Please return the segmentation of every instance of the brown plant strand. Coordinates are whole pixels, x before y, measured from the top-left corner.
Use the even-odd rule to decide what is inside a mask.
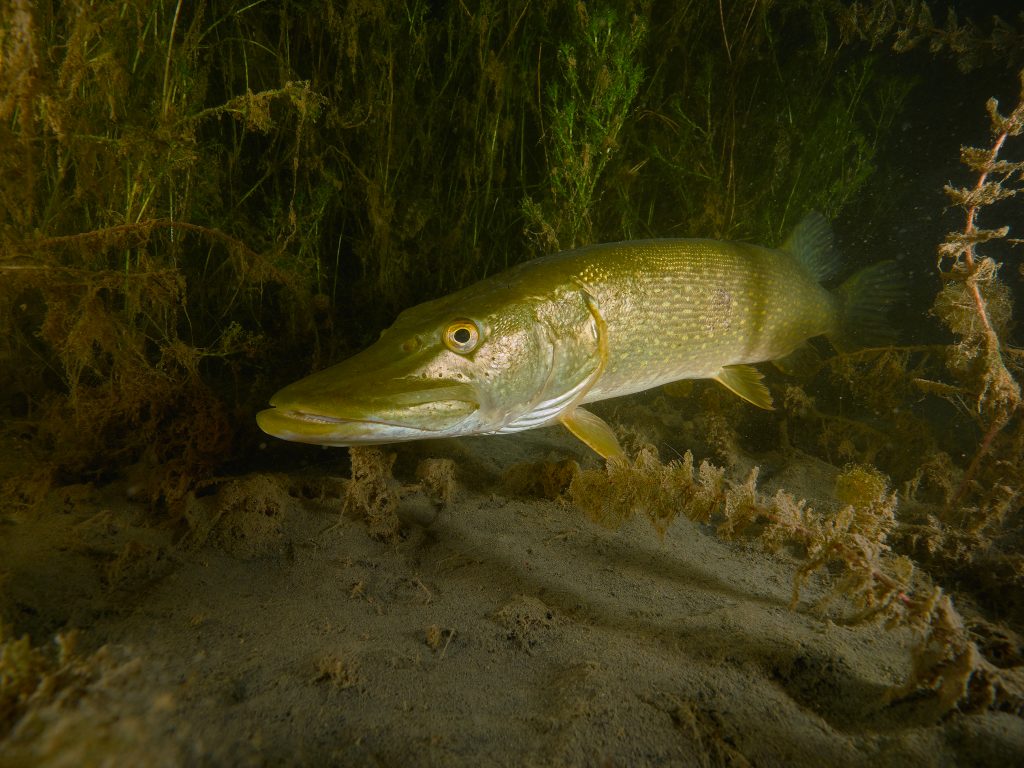
[[[989,230],[979,228],[977,218],[981,207],[1015,194],[1016,189],[1004,189],[1002,185],[1016,173],[1020,173],[1024,164],[998,161],[998,156],[1009,136],[1018,136],[1024,129],[1024,69],[1020,74],[1022,91],[1018,105],[1007,117],[998,113],[998,103],[993,97],[986,103],[996,138],[988,150],[963,147],[962,156],[965,163],[979,172],[978,180],[971,191],[947,186],[946,190],[951,199],[965,209],[966,217],[964,231],[950,234],[939,249],[938,268],[944,281],[957,281],[963,284],[980,323],[985,367],[981,392],[978,401],[979,409],[986,399],[994,400],[993,417],[951,503],[955,503],[963,497],[977,473],[995,438],[1017,411],[1021,398],[1020,386],[1006,367],[1002,353],[1002,342],[991,320],[987,301],[981,290],[981,280],[995,280],[995,266],[986,258],[979,258],[975,251],[977,243],[1005,237],[1009,229]],[[943,268],[945,259],[953,259],[949,269]],[[1002,176],[991,182],[990,176]]]

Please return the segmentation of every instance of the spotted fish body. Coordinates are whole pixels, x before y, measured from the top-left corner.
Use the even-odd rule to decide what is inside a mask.
[[[450,295],[404,311],[376,343],[354,357],[284,388],[256,418],[264,431],[287,440],[333,445],[376,444],[435,437],[514,432],[559,422],[607,459],[623,453],[610,427],[581,406],[683,379],[712,378],[759,407],[771,408],[771,398],[752,363],[784,358],[810,338],[824,334],[837,341],[879,322],[880,310],[894,299],[891,268],[884,264],[863,271],[833,294],[819,284],[836,269],[826,220],[812,213],[780,249],[703,239],[659,239],[595,245],[532,260]]]
[[[838,314],[837,299],[827,292],[802,265],[786,252],[746,244],[694,239],[643,241],[596,246],[575,252],[572,260],[580,263],[579,280],[590,288],[608,327],[608,365],[583,402],[588,402],[629,394],[679,379],[717,378],[725,367],[771,360],[786,356],[809,338],[835,331]]]

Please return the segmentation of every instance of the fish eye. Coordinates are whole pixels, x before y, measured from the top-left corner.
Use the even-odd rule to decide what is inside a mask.
[[[443,333],[443,341],[450,350],[460,354],[468,354],[475,350],[480,340],[480,332],[476,324],[469,320],[459,319],[450,323]]]

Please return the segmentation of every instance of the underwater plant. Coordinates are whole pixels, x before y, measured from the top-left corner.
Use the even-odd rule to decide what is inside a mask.
[[[705,460],[695,469],[693,456],[689,452],[680,460],[662,464],[652,446],[645,446],[632,462],[610,462],[605,469],[581,469],[573,479],[567,492],[573,503],[602,525],[617,527],[634,515],[645,515],[662,534],[680,513],[695,522],[714,525],[716,534],[729,541],[753,533],[770,551],[797,544],[805,553],[806,561],[794,576],[792,606],[799,604],[801,588],[810,575],[833,564],[842,564],[846,573],[834,585],[830,597],[846,596],[858,611],[844,620],[854,622],[878,617],[897,623],[921,621],[918,602],[912,596],[913,566],[907,557],[893,555],[886,539],[895,525],[896,494],[890,491],[888,480],[873,468],[851,465],[837,476],[835,494],[841,508],[822,514],[782,490],[767,498],[758,489],[758,468],[753,470],[742,484],[727,481],[724,470]],[[825,608],[828,598],[817,607]]]
[[[559,77],[548,82],[544,95],[546,122],[544,138],[549,185],[544,206],[527,196],[522,203],[528,230],[535,228],[543,250],[565,250],[593,242],[593,209],[600,179],[618,145],[619,135],[626,123],[643,77],[639,56],[647,26],[640,16],[620,20],[611,7],[600,5],[590,9],[581,1],[574,6],[571,37],[558,48]]]
[[[214,105],[210,69],[202,55],[232,25],[246,25],[246,13],[210,18],[199,8],[142,0],[136,3],[54,4],[10,3],[2,9],[5,85],[0,102],[0,192],[4,213],[0,234],[0,320],[4,328],[3,403],[13,417],[9,435],[31,439],[40,465],[51,467],[51,477],[108,477],[138,460],[150,466],[140,496],[175,507],[196,482],[231,454],[235,430],[220,386],[253,359],[262,339],[259,303],[276,285],[298,336],[309,331],[307,263],[284,256],[281,242],[263,246],[239,228],[239,200],[220,186],[234,178],[241,149],[271,128],[270,112],[277,112],[283,131],[299,153],[307,126],[317,120],[320,103],[305,82],[291,81],[276,88],[231,95]]]
[[[869,0],[865,2],[831,4],[840,32],[845,39],[869,41],[874,47],[890,39],[892,49],[898,53],[906,53],[925,46],[932,55],[944,54],[953,58],[961,71],[968,72],[987,64],[996,64],[1016,68],[1024,62],[1024,31],[998,16],[992,16],[989,30],[971,18],[960,18],[954,5],[946,6],[944,20],[941,24],[936,20],[932,5],[924,0]],[[1024,19],[1024,13],[1019,13],[1017,19]]]
[[[962,393],[975,399],[974,412],[982,423],[984,436],[953,500],[959,500],[975,476],[995,437],[1016,414],[1021,402],[1020,385],[1008,367],[1008,362],[1020,371],[1020,350],[1008,349],[1005,340],[1011,315],[1012,301],[1009,289],[998,278],[999,264],[991,257],[978,252],[978,245],[1006,238],[1010,227],[984,228],[977,221],[982,209],[1013,196],[1020,190],[1019,180],[1024,171],[1024,162],[1004,161],[998,157],[1008,138],[1024,134],[1024,72],[1020,73],[1021,93],[1018,105],[1007,115],[1001,115],[996,99],[989,99],[987,106],[992,126],[993,143],[987,148],[961,147],[961,160],[979,176],[973,188],[946,186],[946,192],[952,202],[965,212],[964,230],[949,234],[939,250],[938,268],[944,285],[935,302],[934,311],[959,339],[951,351],[949,365],[962,383]]]

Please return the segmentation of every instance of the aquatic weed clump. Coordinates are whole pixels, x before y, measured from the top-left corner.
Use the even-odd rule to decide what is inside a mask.
[[[295,318],[308,300],[307,265],[292,257],[244,227],[242,199],[228,188],[241,174],[223,159],[228,147],[237,155],[253,136],[270,132],[275,111],[280,140],[300,145],[304,126],[317,119],[318,102],[306,83],[292,82],[259,93],[245,89],[211,105],[219,89],[207,54],[230,25],[245,25],[244,13],[228,19],[207,16],[198,8],[142,0],[132,3],[39,5],[15,2],[3,11],[5,69],[10,85],[0,102],[0,196],[6,212],[0,232],[0,319],[5,329],[4,406],[14,413],[14,434],[32,437],[41,462],[53,464],[59,476],[104,478],[139,459],[150,467],[146,496],[175,504],[195,481],[230,456],[235,430],[220,387],[257,355],[262,336],[261,298],[272,284]]]
[[[954,6],[945,7],[944,18],[938,18],[936,5],[920,0],[869,0],[855,3],[836,3],[832,5],[839,31],[845,39],[866,41],[875,47],[887,42],[896,53],[907,53],[919,48],[928,50],[931,55],[952,58],[961,72],[970,72],[988,64],[1016,68],[1024,64],[1024,32],[1009,19],[993,16],[984,23],[979,19],[959,16]],[[1018,13],[1018,20],[1024,20],[1024,13]]]
[[[1004,668],[989,660],[943,590],[918,574],[911,559],[893,549],[899,499],[885,476],[870,466],[850,465],[837,476],[834,497],[839,505],[819,511],[783,490],[765,496],[758,487],[759,469],[755,468],[743,483],[727,480],[724,470],[704,461],[696,473],[691,453],[679,461],[660,463],[652,447],[645,447],[633,461],[612,461],[603,469],[580,470],[567,490],[571,501],[599,524],[616,527],[635,515],[644,515],[661,534],[678,514],[714,527],[717,535],[728,540],[746,537],[757,539],[769,552],[786,548],[799,552],[804,560],[794,573],[792,607],[798,607],[804,587],[813,574],[832,575],[829,589],[812,608],[843,624],[883,620],[888,627],[910,626],[919,636],[911,651],[912,665],[906,680],[887,694],[890,701],[901,700],[928,689],[936,692],[933,707],[938,718],[955,708],[969,713],[993,708],[1024,714],[1024,679],[1017,668]],[[838,610],[828,608],[840,599],[845,607]]]
[[[773,551],[792,544],[802,548],[806,561],[794,576],[793,606],[799,603],[802,586],[812,574],[838,562],[844,567],[844,576],[835,585],[830,597],[843,596],[851,600],[857,611],[844,620],[857,621],[879,616],[899,620],[910,617],[913,567],[905,557],[893,556],[886,540],[895,524],[896,495],[889,491],[887,480],[874,469],[857,466],[847,468],[838,478],[836,495],[842,506],[832,512],[820,513],[783,490],[766,497],[758,487],[759,470],[754,468],[743,483],[730,482],[723,469],[703,460],[696,471],[692,454],[688,453],[680,460],[661,463],[652,447],[643,447],[633,461],[610,461],[604,469],[580,470],[568,489],[569,499],[599,524],[616,527],[635,515],[645,515],[661,534],[680,513],[695,522],[713,525],[717,534],[728,541],[752,534]]]
[[[646,35],[646,22],[638,15],[622,19],[610,7],[599,5],[589,11],[584,3],[577,3],[571,18],[571,35],[558,47],[557,66],[558,76],[548,82],[543,98],[546,127],[544,142],[549,187],[542,204],[527,196],[522,204],[528,228],[534,227],[543,250],[564,250],[593,242],[593,215],[602,174],[619,147],[619,136],[627,122],[644,74],[641,59],[642,46]]]
[[[1024,73],[1020,72],[1021,92],[1018,104],[1008,115],[1000,114],[997,100],[989,99],[987,107],[992,125],[992,145],[986,148],[966,147],[961,148],[961,160],[979,176],[973,188],[946,186],[947,195],[965,214],[964,229],[947,236],[939,251],[938,266],[944,285],[935,302],[934,311],[958,337],[951,350],[949,366],[961,382],[963,395],[975,401],[974,411],[986,431],[964,479],[960,496],[972,480],[997,434],[1015,417],[1021,401],[1020,385],[1008,366],[1021,369],[1020,351],[1009,348],[1005,340],[1012,310],[1010,289],[998,279],[999,265],[992,257],[979,253],[977,246],[1008,237],[1009,227],[987,228],[980,226],[978,216],[983,209],[1017,194],[1024,163],[1000,159],[999,155],[1008,139],[1024,134]]]

